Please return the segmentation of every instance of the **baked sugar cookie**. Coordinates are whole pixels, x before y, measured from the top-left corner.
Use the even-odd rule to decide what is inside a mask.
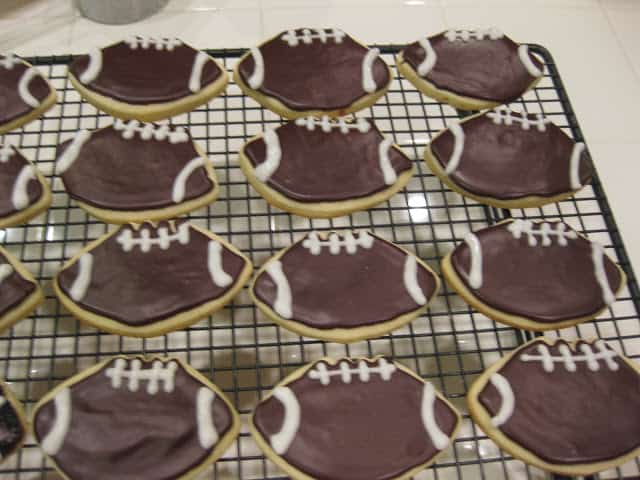
[[[47,182],[41,172],[24,156],[20,150],[9,144],[0,145],[0,228],[6,228],[24,223],[49,208],[52,199],[50,189]]]
[[[605,254],[602,246],[579,234],[563,222],[532,221],[510,219],[467,235],[464,241],[443,258],[442,272],[449,285],[471,306],[496,321],[527,330],[539,331],[565,328],[594,318],[615,301],[616,296],[626,283],[626,277],[622,269]]]
[[[212,464],[222,455],[239,433],[240,425],[239,418],[232,405],[219,388],[194,369],[176,358],[152,358],[119,356],[100,363],[66,380],[43,397],[35,407],[32,419],[34,434],[43,451],[52,461],[56,469],[65,479],[74,480],[88,479],[113,480],[131,479],[144,480],[182,480],[192,478]]]
[[[254,188],[271,204],[282,209],[302,216],[314,218],[330,218],[369,208],[386,200],[405,186],[413,174],[413,163],[393,141],[382,134],[371,120],[361,118],[350,122],[343,119],[331,120],[327,116],[320,118],[308,117],[290,122],[252,138],[240,151],[240,166]]]
[[[91,132],[84,130],[77,132],[73,138],[62,143],[57,150],[56,174],[60,175],[67,192],[88,213],[108,223],[142,222],[174,218],[211,203],[217,198],[219,189],[214,170],[210,161],[184,128],[116,119],[113,125]]]
[[[560,201],[573,195],[591,181],[593,172],[590,157],[583,142],[575,142],[558,127],[540,114],[530,114],[513,111],[507,107],[501,106],[493,110],[469,117],[439,133],[425,149],[424,157],[428,167],[444,183],[456,192],[480,202],[499,208],[530,208]]]
[[[536,85],[543,75],[543,63],[529,51],[527,44],[518,44],[496,28],[475,30],[449,30],[427,38],[425,37],[409,45],[397,55],[396,61],[399,72],[425,95],[463,110],[480,110],[511,102]]]
[[[213,58],[175,38],[161,38],[135,35],[104,48],[92,50],[89,54],[76,57],[69,66],[69,79],[84,99],[99,109],[119,118],[153,121],[188,112],[205,103],[223,92],[228,82],[228,74]]]
[[[15,397],[9,388],[4,382],[0,381],[0,463],[19,449],[23,445],[27,430],[27,423],[22,405]]]
[[[55,90],[36,67],[12,54],[0,55],[0,135],[26,124],[40,117],[56,103],[57,95]]]
[[[586,476],[615,467],[640,455],[640,369],[637,363],[618,354],[602,340],[590,341],[578,340],[574,342],[536,338],[505,356],[481,375],[471,386],[467,398],[470,413],[475,421],[499,447],[522,461],[550,472],[568,476]]]
[[[347,343],[381,336],[406,324],[424,312],[439,290],[438,276],[415,255],[367,231],[353,231],[322,233],[311,232],[267,261],[258,272],[250,290],[252,298],[261,311],[278,324],[299,334],[334,342]]]
[[[5,330],[21,319],[31,314],[44,299],[42,291],[30,272],[16,259],[9,254],[6,250],[0,247],[0,331]]]
[[[240,58],[234,69],[234,80],[244,92],[265,107],[286,118],[326,115],[336,117],[361,110],[373,104],[388,90],[392,77],[389,66],[379,57],[380,52],[377,48],[369,49],[339,29],[317,29],[301,28],[283,32],[251,49]]]
[[[111,333],[139,337],[151,337],[189,326],[223,307],[236,295],[251,276],[252,263],[237,249],[216,235],[182,220],[156,223],[124,225],[94,241],[69,260],[55,276],[53,284],[60,301],[74,316],[95,327]]]
[[[295,480],[323,479],[342,480],[402,480],[411,478],[430,465],[444,449],[448,448],[458,431],[460,417],[456,410],[432,385],[404,366],[383,357],[370,359],[360,358],[321,359],[294,372],[277,385],[269,395],[259,403],[250,419],[250,427],[255,440],[268,457]]]

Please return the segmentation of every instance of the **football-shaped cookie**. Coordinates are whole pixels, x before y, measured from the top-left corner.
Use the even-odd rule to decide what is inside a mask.
[[[473,307],[497,321],[525,329],[537,331],[563,328],[594,318],[615,300],[616,295],[627,281],[623,270],[605,254],[602,246],[579,234],[563,222],[552,222],[511,219],[467,235],[464,242],[443,258],[443,273],[448,283]]]
[[[251,185],[270,203],[284,210],[307,217],[318,218],[334,217],[369,208],[386,200],[407,184],[413,172],[412,162],[391,139],[383,136],[372,121],[361,118],[355,121],[331,120],[327,116],[320,118],[309,117],[297,119],[252,138],[240,151],[240,164]]]
[[[245,93],[267,108],[286,118],[296,118],[311,115],[327,115],[335,117],[358,111],[372,104],[387,91],[392,78],[390,68],[379,56],[379,49],[369,49],[339,29],[317,29],[301,28],[282,32],[256,47],[252,47],[237,63],[234,70],[234,80]]]
[[[77,56],[69,65],[69,77],[73,85],[86,100],[107,113],[120,118],[153,121],[190,111],[221,93],[227,85],[228,74],[213,58],[175,38],[161,38],[135,35],[124,40],[100,49],[94,49],[89,54]]]
[[[91,132],[82,129],[73,138],[62,143],[57,150],[56,173],[61,176],[64,186],[71,197],[77,200],[80,206],[91,214],[106,222],[117,223],[152,221],[173,218],[210,203],[218,197],[218,186],[213,168],[205,154],[193,141],[189,133],[181,127],[148,123],[142,124],[136,120],[124,121],[117,119],[113,125]]]
[[[124,357],[120,356],[100,363],[68,379],[43,397],[34,408],[32,422],[35,436],[42,449],[65,479],[74,480],[94,479],[105,480],[171,480],[192,478],[222,455],[239,433],[239,419],[231,404],[220,390],[205,377],[178,359],[162,358]]]
[[[513,101],[535,85],[543,75],[543,63],[530,52],[527,44],[518,44],[495,28],[475,30],[449,30],[427,38],[423,38],[407,46],[396,58],[397,66],[400,72],[421,91],[426,95],[460,109],[477,110],[488,108]]]
[[[516,112],[503,105],[493,110],[467,118],[459,123],[454,123],[437,135],[425,150],[424,157],[429,168],[446,184],[455,191],[483,203],[500,208],[522,208],[535,207],[559,201],[572,195],[592,180],[591,160],[582,142],[575,142],[558,127],[540,114],[531,114]]]
[[[371,359],[321,359],[298,370],[283,380],[256,408],[250,420],[250,428],[258,444],[268,457],[294,479],[371,480],[392,480],[409,479],[431,464],[439,453],[449,446],[457,431],[460,421],[459,415],[454,408],[433,386],[402,365],[382,357]]]
[[[43,301],[44,297],[40,288],[31,274],[19,261],[11,256],[7,251],[0,247],[0,331],[9,327],[19,320],[27,316]]]
[[[47,209],[51,203],[51,192],[46,180],[36,167],[15,147],[9,144],[0,145],[0,228],[4,228],[17,225],[27,221]]]
[[[367,231],[356,233],[346,231],[326,233],[311,232],[267,261],[259,271],[250,290],[254,302],[265,314],[282,326],[303,335],[343,343],[380,336],[404,325],[426,310],[428,304],[435,296],[439,288],[439,281],[435,273],[415,255]]]
[[[214,312],[229,302],[248,280],[252,271],[252,264],[240,251],[214,234],[181,220],[154,224],[124,225],[92,242],[67,262],[54,278],[54,288],[63,305],[78,318],[100,329],[122,335],[146,337],[158,335],[187,326]]]
[[[590,342],[579,340],[573,343],[560,340],[538,338],[515,350],[492,366],[477,379],[470,389],[467,397],[470,413],[483,430],[503,449],[515,457],[545,470],[568,476],[590,475],[619,465],[640,455],[640,369],[636,363],[618,354],[602,340]]]
[[[13,394],[9,388],[4,382],[0,381],[0,463],[9,456],[15,452],[21,447],[27,432],[27,422],[25,418],[23,407]]]
[[[41,116],[56,103],[57,95],[55,90],[44,77],[38,69],[13,54],[0,55],[0,135],[13,130]]]

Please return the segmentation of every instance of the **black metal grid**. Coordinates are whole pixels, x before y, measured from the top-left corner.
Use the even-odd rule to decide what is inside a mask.
[[[108,227],[84,213],[68,198],[58,177],[53,177],[55,146],[82,128],[92,129],[108,124],[110,119],[83,101],[66,80],[66,66],[71,56],[30,58],[49,77],[58,90],[60,103],[42,119],[4,137],[4,141],[18,145],[33,159],[52,182],[54,202],[50,210],[24,226],[0,231],[0,243],[27,265],[44,287],[47,301],[31,318],[23,320],[0,337],[0,372],[29,410],[46,391],[74,373],[117,353],[153,353],[179,356],[211,378],[226,392],[245,420],[254,405],[287,373],[320,356],[388,354],[435,383],[464,415],[463,427],[454,445],[435,465],[414,478],[419,479],[530,479],[553,478],[506,455],[470,421],[464,399],[469,384],[490,364],[528,338],[529,334],[494,322],[475,312],[445,286],[429,312],[409,325],[379,339],[344,346],[301,337],[274,326],[253,308],[245,289],[224,311],[187,329],[149,340],[118,337],[81,325],[59,306],[49,282],[63,262],[89,241],[106,232]],[[449,122],[465,114],[422,96],[409,82],[396,76],[387,96],[359,115],[369,116],[415,160],[417,172],[406,189],[376,208],[331,220],[308,220],[273,209],[248,185],[237,163],[237,150],[246,139],[281,119],[260,107],[231,82],[225,95],[194,111],[174,118],[172,123],[186,125],[214,160],[221,187],[220,200],[190,215],[193,221],[218,233],[248,254],[256,266],[312,228],[368,228],[416,253],[439,271],[439,260],[472,229],[478,229],[509,216],[533,218],[560,218],[604,245],[608,254],[617,259],[629,277],[629,284],[616,303],[595,321],[548,335],[596,337],[607,339],[620,351],[633,358],[640,358],[639,289],[598,177],[573,199],[542,208],[508,211],[485,207],[448,190],[426,169],[421,160],[424,145]],[[542,112],[578,140],[584,140],[551,55],[540,46],[531,49],[546,61],[546,75],[537,88],[513,105],[533,113]],[[271,463],[265,460],[249,436],[244,420],[241,436],[218,463],[198,478],[226,479],[287,478]],[[58,479],[30,437],[23,451],[0,464],[0,479]],[[640,460],[594,477],[600,479],[621,478],[640,474]],[[242,50],[211,50],[231,70]],[[399,47],[382,46],[383,58],[391,65]]]

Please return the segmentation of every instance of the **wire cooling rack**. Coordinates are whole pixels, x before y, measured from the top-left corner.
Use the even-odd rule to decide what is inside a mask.
[[[381,338],[345,346],[301,337],[273,325],[252,306],[246,288],[225,310],[187,329],[149,340],[117,337],[83,325],[63,310],[53,294],[50,280],[59,267],[85,244],[107,231],[107,226],[84,213],[68,197],[59,178],[53,176],[56,146],[82,128],[93,129],[109,124],[111,119],[83,101],[66,79],[66,66],[71,56],[30,58],[47,75],[59,92],[59,104],[42,119],[4,137],[4,141],[20,146],[47,176],[53,187],[52,209],[24,226],[0,231],[0,242],[33,272],[45,289],[46,301],[37,312],[0,336],[0,372],[29,411],[43,394],[68,377],[116,353],[166,354],[181,357],[212,379],[225,391],[245,419],[255,405],[278,381],[293,370],[321,356],[388,354],[433,382],[464,415],[463,427],[455,443],[434,466],[420,473],[415,479],[557,479],[506,455],[471,422],[464,400],[469,384],[488,366],[528,338],[530,334],[496,323],[473,311],[445,285],[429,311],[407,326]],[[188,114],[173,118],[172,123],[186,125],[214,161],[221,187],[220,198],[214,204],[190,214],[193,222],[220,234],[250,256],[256,266],[312,229],[367,228],[417,253],[438,271],[440,258],[463,240],[465,234],[510,216],[532,218],[560,218],[605,246],[607,253],[618,260],[628,277],[628,286],[614,304],[595,321],[547,335],[598,337],[609,340],[616,349],[633,358],[640,359],[640,322],[638,318],[640,293],[618,230],[598,177],[574,198],[541,208],[508,211],[485,207],[448,190],[422,164],[423,149],[433,135],[464,114],[421,95],[410,83],[396,75],[388,94],[360,115],[373,117],[381,130],[392,137],[416,163],[417,172],[406,189],[376,208],[331,220],[310,220],[288,214],[269,206],[248,184],[238,165],[237,152],[246,140],[281,118],[255,104],[231,82],[225,95]],[[584,140],[552,57],[541,46],[530,47],[546,61],[546,74],[538,86],[513,105],[532,113],[543,113],[577,140]],[[222,459],[198,478],[234,479],[287,478],[262,456],[243,423],[242,434]],[[0,465],[0,478],[28,480],[58,478],[30,436],[24,448]],[[640,474],[639,459],[593,478],[601,479],[629,479]],[[231,71],[242,50],[210,51]],[[382,46],[383,57],[391,66],[398,47]]]

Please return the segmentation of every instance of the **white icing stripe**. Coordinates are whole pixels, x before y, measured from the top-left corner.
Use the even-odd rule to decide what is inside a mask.
[[[580,159],[581,161],[582,154],[585,149],[585,145],[581,141],[574,144],[570,160],[570,185],[573,190],[579,190],[582,186],[579,175]]]
[[[528,72],[532,77],[542,77],[543,73],[533,62],[530,57],[529,52],[529,46],[524,44],[519,46],[518,50],[518,54],[521,61],[523,65]]]
[[[482,287],[483,281],[483,277],[482,268],[483,264],[482,259],[482,252],[479,240],[476,235],[472,233],[468,233],[464,240],[468,247],[469,248],[471,261],[470,270],[468,273],[468,281],[471,288],[478,289]]]
[[[585,362],[589,370],[594,371],[598,371],[600,367],[599,361],[603,360],[609,370],[615,371],[619,369],[619,366],[615,359],[618,356],[616,352],[608,348],[606,343],[601,340],[597,340],[593,345],[597,350],[597,354],[589,344],[581,344],[580,349],[583,355],[573,354],[566,345],[560,345],[558,348],[560,352],[559,356],[552,355],[549,349],[548,345],[542,343],[537,346],[538,355],[525,353],[520,356],[520,360],[524,362],[540,362],[545,372],[552,373],[555,368],[555,363],[561,363],[567,371],[574,372],[577,370],[576,363]]]
[[[405,261],[403,275],[403,279],[405,288],[414,301],[419,305],[426,305],[427,300],[418,282],[418,265],[416,257],[410,254],[408,254]]]
[[[47,455],[54,456],[59,452],[62,447],[70,427],[72,410],[71,393],[69,387],[64,387],[58,392],[54,398],[55,416],[55,420],[51,429],[44,437],[41,443],[42,448]]]
[[[292,442],[295,437],[300,425],[300,406],[296,397],[292,390],[285,386],[279,386],[274,389],[272,395],[281,402],[284,408],[284,418],[282,426],[278,433],[271,435],[270,442],[273,449],[278,455],[284,455],[287,451]]]
[[[14,151],[12,145],[10,144],[3,144],[0,148],[0,163],[5,163],[14,155]]]
[[[577,234],[575,231],[568,229],[565,224],[561,222],[557,223],[555,230],[548,222],[533,222],[529,220],[516,219],[509,224],[507,228],[512,234],[515,239],[520,239],[523,233],[526,234],[529,246],[534,247],[538,245],[538,239],[535,237],[539,236],[541,240],[541,245],[544,247],[552,245],[552,237],[555,237],[559,246],[568,246],[568,239],[577,239]],[[534,228],[539,225],[538,229]]]
[[[323,29],[313,29],[316,33],[314,34],[311,29],[305,28],[299,36],[295,30],[289,30],[281,36],[282,40],[287,42],[289,46],[294,47],[299,45],[301,40],[303,44],[311,44],[314,39],[319,39],[322,43],[326,43],[328,39],[333,39],[338,44],[342,43],[343,39],[346,35],[342,30],[336,29],[330,29],[328,32]]]
[[[264,81],[264,75],[265,71],[264,66],[264,60],[261,52],[258,47],[250,47],[250,53],[253,58],[254,62],[254,69],[252,74],[248,79],[248,83],[251,88],[255,90],[261,87]]]
[[[604,249],[600,244],[593,242],[592,245],[592,259],[594,267],[594,273],[597,281],[601,289],[603,298],[605,305],[609,305],[615,301],[615,295],[612,291],[609,282],[604,265],[605,258]]]
[[[389,156],[389,151],[394,142],[390,139],[385,139],[380,142],[378,150],[379,156],[379,162],[380,168],[383,174],[385,185],[391,185],[395,183],[397,179],[397,174],[391,163],[391,160]]]
[[[455,171],[458,167],[464,150],[465,139],[465,135],[462,127],[457,121],[449,126],[449,129],[452,134],[454,138],[454,147],[450,158],[445,169],[445,173],[449,175]]]
[[[0,266],[0,284],[10,276],[14,272],[14,268],[9,264],[3,264],[1,265]]]
[[[161,227],[157,229],[157,237],[151,237],[149,229],[143,227],[139,231],[139,236],[135,237],[132,229],[128,227],[124,227],[118,236],[117,241],[122,247],[125,252],[131,251],[135,246],[139,246],[142,252],[148,252],[152,247],[157,245],[161,250],[167,250],[170,246],[172,242],[176,241],[183,245],[189,244],[190,235],[188,223],[181,223],[174,233],[169,233],[168,227]]]
[[[27,164],[22,168],[15,181],[11,197],[12,203],[16,210],[24,210],[29,204],[28,185],[30,181],[36,179],[35,167],[29,164]]]
[[[486,29],[464,30],[449,30],[443,35],[451,42],[455,41],[459,39],[463,41],[468,41],[472,39],[482,40],[485,38],[492,40],[497,40],[503,38],[504,35],[502,31],[494,27]]]
[[[210,240],[208,247],[208,268],[212,279],[215,285],[222,288],[228,286],[233,282],[233,278],[228,273],[224,271],[222,260],[223,247],[221,243],[215,240]]]
[[[207,159],[202,157],[196,157],[188,162],[181,170],[174,180],[172,191],[172,201],[175,203],[180,203],[185,199],[186,191],[186,185],[189,178],[196,170],[205,166]]]
[[[437,55],[432,47],[431,42],[426,38],[421,38],[418,42],[423,49],[425,53],[425,57],[423,61],[419,64],[417,71],[418,74],[423,77],[427,75],[433,68],[437,60]]]
[[[499,427],[508,421],[512,415],[515,408],[515,397],[508,380],[503,376],[498,373],[493,373],[490,378],[490,382],[496,389],[500,395],[501,401],[500,407],[496,415],[491,418],[491,422],[495,427]]]
[[[2,59],[0,59],[0,66],[1,66],[8,70],[12,70],[15,65],[18,65],[23,63],[21,59],[14,54],[13,53],[9,53],[9,54],[4,55]]]
[[[314,131],[316,126],[320,126],[323,132],[328,133],[333,129],[339,129],[341,133],[346,134],[351,130],[356,130],[362,133],[368,132],[371,128],[371,124],[365,118],[358,118],[356,122],[346,122],[344,118],[336,119],[338,120],[331,119],[327,116],[323,116],[319,119],[312,116],[295,119],[295,124],[298,126],[305,127],[310,131]]]
[[[539,113],[535,115],[535,119],[530,119],[527,113],[514,111],[503,105],[502,105],[489,112],[485,115],[492,120],[494,124],[499,125],[503,124],[509,126],[513,125],[514,123],[519,124],[523,130],[528,130],[533,126],[540,132],[546,131],[546,125],[552,122],[550,120]],[[519,114],[515,116],[514,114]]]
[[[194,93],[200,91],[201,87],[201,82],[202,72],[204,67],[206,63],[209,59],[208,55],[201,51],[199,51],[195,58],[191,74],[189,81],[189,90]]]
[[[196,406],[196,420],[198,428],[198,437],[200,445],[203,449],[207,450],[214,446],[218,441],[219,436],[213,420],[213,415],[212,410],[215,397],[215,393],[211,390],[205,387],[200,387],[197,393]]]
[[[435,390],[432,384],[428,382],[424,385],[422,398],[421,411],[422,422],[430,438],[432,443],[437,450],[443,450],[449,445],[449,438],[440,428],[437,424],[435,417],[435,405],[437,398]]]
[[[138,48],[147,49],[154,45],[157,50],[162,50],[173,51],[175,47],[178,47],[183,45],[182,41],[176,38],[167,38],[155,37],[144,35],[134,35],[123,41],[128,44],[130,48],[134,50]]]
[[[36,108],[40,105],[40,101],[32,95],[29,89],[30,82],[36,77],[40,75],[38,71],[35,67],[29,67],[23,74],[19,82],[18,89],[19,94],[22,100],[28,105],[34,108]]]
[[[383,381],[389,381],[397,368],[393,363],[389,363],[385,358],[380,358],[377,363],[377,367],[372,367],[364,360],[358,361],[358,368],[350,368],[349,363],[345,361],[341,361],[338,365],[340,369],[328,371],[326,364],[322,361],[318,362],[313,369],[310,370],[307,375],[311,380],[319,380],[323,386],[329,385],[333,376],[339,376],[342,382],[347,384],[351,383],[353,374],[357,374],[359,380],[366,384],[370,379],[372,374],[379,374]]]
[[[373,48],[368,51],[363,60],[362,65],[362,85],[365,92],[370,93],[374,92],[377,88],[377,86],[373,74],[373,68],[375,60],[379,57],[380,51],[378,48]]]
[[[112,126],[114,130],[122,131],[122,138],[127,139],[132,139],[137,132],[139,135],[140,139],[147,141],[153,139],[160,141],[167,140],[172,144],[181,143],[189,141],[190,137],[183,127],[173,127],[167,124],[157,125],[150,123],[142,123],[137,120],[124,121],[120,119],[116,119]]]
[[[87,252],[82,255],[77,262],[78,266],[78,273],[70,289],[70,296],[75,302],[79,302],[83,300],[91,283],[93,263],[94,258],[92,254]]]
[[[79,77],[79,81],[84,84],[88,84],[94,81],[99,75],[101,71],[102,67],[102,51],[96,48],[91,50],[88,55],[89,61],[86,69]]]
[[[336,232],[330,233],[327,240],[321,240],[316,231],[311,231],[302,243],[303,247],[309,250],[310,254],[315,255],[320,255],[323,246],[328,246],[331,254],[336,255],[340,253],[342,247],[344,247],[345,252],[351,255],[356,253],[358,246],[369,250],[373,245],[375,238],[366,231],[359,232],[357,239],[351,231],[344,232],[342,240]]]
[[[59,158],[56,163],[56,174],[61,175],[76,161],[83,146],[91,137],[91,132],[84,130],[78,132]]]
[[[265,144],[266,156],[265,160],[255,168],[255,174],[258,179],[263,182],[267,182],[279,167],[282,154],[278,135],[275,130],[266,130],[263,135],[263,140]]]
[[[143,370],[141,360],[137,358],[132,360],[127,371],[127,359],[119,358],[114,361],[114,366],[107,369],[105,375],[111,379],[111,384],[112,388],[117,389],[121,387],[124,379],[128,381],[127,387],[129,391],[134,392],[138,391],[142,381],[148,381],[146,391],[149,395],[156,395],[159,391],[159,387],[162,386],[165,393],[172,393],[175,387],[175,373],[178,366],[176,362],[172,361],[165,364],[159,360],[153,361],[152,368]]]
[[[276,284],[277,293],[273,308],[281,317],[288,319],[292,317],[292,296],[290,286],[282,268],[282,264],[278,259],[273,261],[269,262],[265,270]]]

